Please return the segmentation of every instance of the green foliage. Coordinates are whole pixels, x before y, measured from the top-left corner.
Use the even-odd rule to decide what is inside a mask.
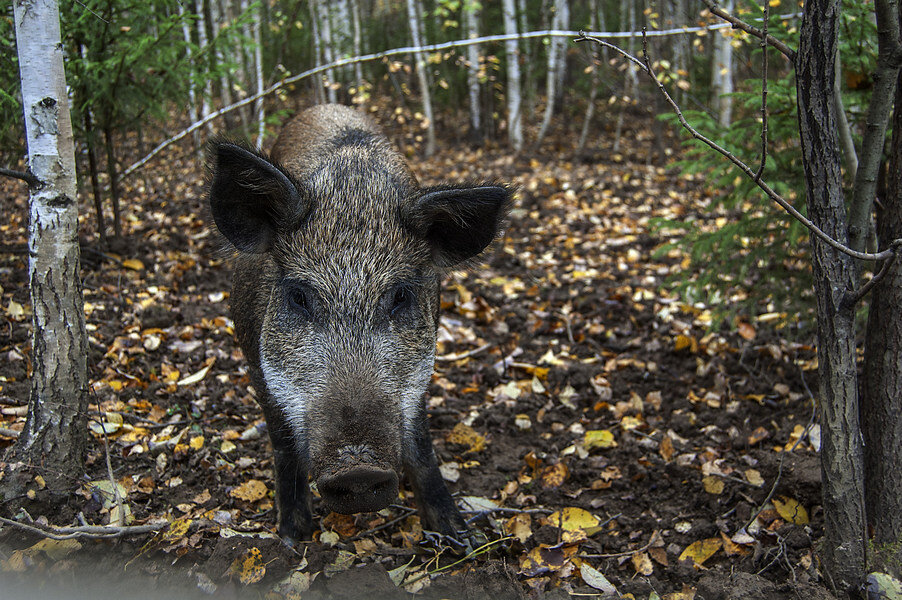
[[[814,310],[808,252],[808,231],[765,196],[755,183],[706,145],[694,139],[678,125],[675,115],[665,115],[682,134],[687,145],[682,160],[675,165],[685,173],[700,174],[712,199],[697,218],[678,223],[659,220],[654,225],[659,228],[680,227],[686,231],[679,242],[662,248],[662,252],[676,245],[689,255],[695,274],[674,276],[669,284],[689,302],[704,301],[715,313],[715,326],[741,312],[750,315],[772,312],[786,313],[788,319],[811,325]],[[805,180],[801,161],[794,74],[774,50],[770,50],[768,93],[768,144],[764,181],[805,214]],[[733,120],[728,128],[719,127],[715,116],[704,110],[684,110],[684,116],[695,128],[757,170],[761,160],[761,77],[742,81],[733,95]],[[876,59],[876,31],[873,26],[859,27],[873,11],[873,3],[844,2],[843,31],[851,33],[840,39],[840,54],[844,72],[870,74]],[[792,47],[796,45],[797,23],[786,23],[772,16],[769,32]],[[843,96],[846,107],[866,111],[867,92],[844,90]],[[753,72],[761,70],[761,53],[757,40],[747,40]],[[749,20],[762,16],[760,7],[752,7],[742,16]]]

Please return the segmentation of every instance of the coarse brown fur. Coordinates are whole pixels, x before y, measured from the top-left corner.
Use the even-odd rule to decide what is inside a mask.
[[[449,535],[464,527],[440,476],[431,446],[423,401],[434,357],[440,278],[445,268],[478,255],[496,235],[511,199],[507,187],[488,185],[422,190],[408,166],[369,117],[345,106],[327,105],[309,108],[284,126],[269,157],[230,142],[220,142],[212,151],[211,208],[218,227],[237,248],[231,302],[238,340],[247,357],[274,446],[280,533],[288,539],[308,536],[312,526],[306,473],[318,482],[323,501],[330,509],[345,512],[380,509],[397,496],[397,475],[403,468],[413,487],[426,525]]]

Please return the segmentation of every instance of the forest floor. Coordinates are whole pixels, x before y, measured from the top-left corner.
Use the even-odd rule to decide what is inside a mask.
[[[550,139],[541,153],[513,158],[503,149],[443,148],[434,159],[410,161],[423,184],[460,179],[511,181],[521,190],[506,236],[480,266],[445,281],[437,367],[429,392],[431,426],[442,471],[474,528],[483,532],[491,545],[463,558],[422,531],[410,492],[380,514],[339,515],[318,513],[316,540],[288,549],[274,534],[272,462],[264,421],[256,405],[228,313],[229,274],[204,217],[203,169],[194,152],[173,148],[124,183],[125,242],[99,253],[94,242],[93,215],[82,209],[85,304],[90,340],[91,444],[87,477],[72,481],[76,494],[51,499],[36,479],[26,497],[0,502],[0,515],[39,526],[166,523],[158,532],[112,539],[51,540],[7,524],[0,529],[0,578],[5,597],[127,598],[403,598],[504,599],[599,597],[607,590],[638,599],[829,598],[816,552],[822,533],[817,428],[799,440],[812,418],[817,363],[811,337],[800,339],[773,314],[710,331],[711,311],[703,305],[688,306],[664,287],[667,276],[691,268],[683,252],[654,253],[674,232],[652,230],[650,219],[711,219],[697,209],[714,190],[649,153],[654,136],[638,118],[620,153],[598,147],[584,160],[572,160],[571,138]],[[0,311],[0,431],[22,429],[28,395],[30,336],[25,244],[27,211],[25,189],[3,183]],[[15,440],[0,433],[0,452]]]

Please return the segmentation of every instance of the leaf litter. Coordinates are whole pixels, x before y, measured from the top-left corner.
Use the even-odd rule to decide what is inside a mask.
[[[576,594],[615,593],[634,598],[691,598],[701,577],[742,571],[793,585],[816,585],[820,576],[814,546],[822,531],[816,431],[805,430],[811,411],[805,384],[813,385],[816,359],[811,341],[790,340],[780,318],[738,318],[735,329],[710,330],[712,307],[689,303],[665,291],[664,279],[687,268],[679,247],[655,254],[677,232],[651,229],[652,219],[693,219],[704,225],[714,218],[695,209],[710,193],[703,180],[645,160],[651,133],[639,127],[623,154],[596,154],[591,162],[572,162],[566,150],[513,160],[502,151],[451,148],[413,166],[425,185],[448,179],[494,179],[513,182],[520,190],[506,236],[474,270],[449,274],[443,291],[437,362],[428,400],[441,470],[474,529],[487,538],[472,555],[422,530],[409,489],[384,512],[340,517],[317,512],[317,540],[288,548],[276,538],[269,443],[228,313],[229,273],[206,232],[200,169],[193,156],[170,151],[154,172],[122,183],[132,197],[125,225],[130,247],[109,262],[85,251],[85,304],[91,348],[90,482],[59,511],[46,508],[38,480],[28,485],[28,513],[3,516],[48,525],[123,523],[122,509],[135,524],[166,519],[170,527],[143,540],[63,545],[43,543],[8,526],[0,530],[0,576],[83,568],[104,556],[111,574],[125,568],[158,587],[164,578],[190,590],[254,589],[269,600],[338,594],[348,582],[371,580],[387,595],[406,586],[424,597],[454,597],[461,585],[485,591],[508,585],[515,597],[550,597],[559,590]],[[11,445],[24,424],[30,347],[24,256],[0,254],[10,278],[0,293],[8,334],[0,343],[0,448]],[[16,200],[1,209],[12,242],[25,243],[24,194],[9,193]],[[781,454],[787,463],[773,499],[746,528],[776,477]],[[104,442],[117,480],[109,483]],[[83,236],[90,236],[93,219],[83,216]],[[390,130],[403,146],[412,143],[402,131]]]

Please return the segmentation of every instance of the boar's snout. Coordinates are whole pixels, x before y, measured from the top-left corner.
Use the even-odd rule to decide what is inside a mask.
[[[398,477],[395,471],[369,465],[356,465],[321,476],[316,483],[324,503],[329,510],[343,514],[351,514],[361,512],[373,512],[383,509],[398,497]]]

